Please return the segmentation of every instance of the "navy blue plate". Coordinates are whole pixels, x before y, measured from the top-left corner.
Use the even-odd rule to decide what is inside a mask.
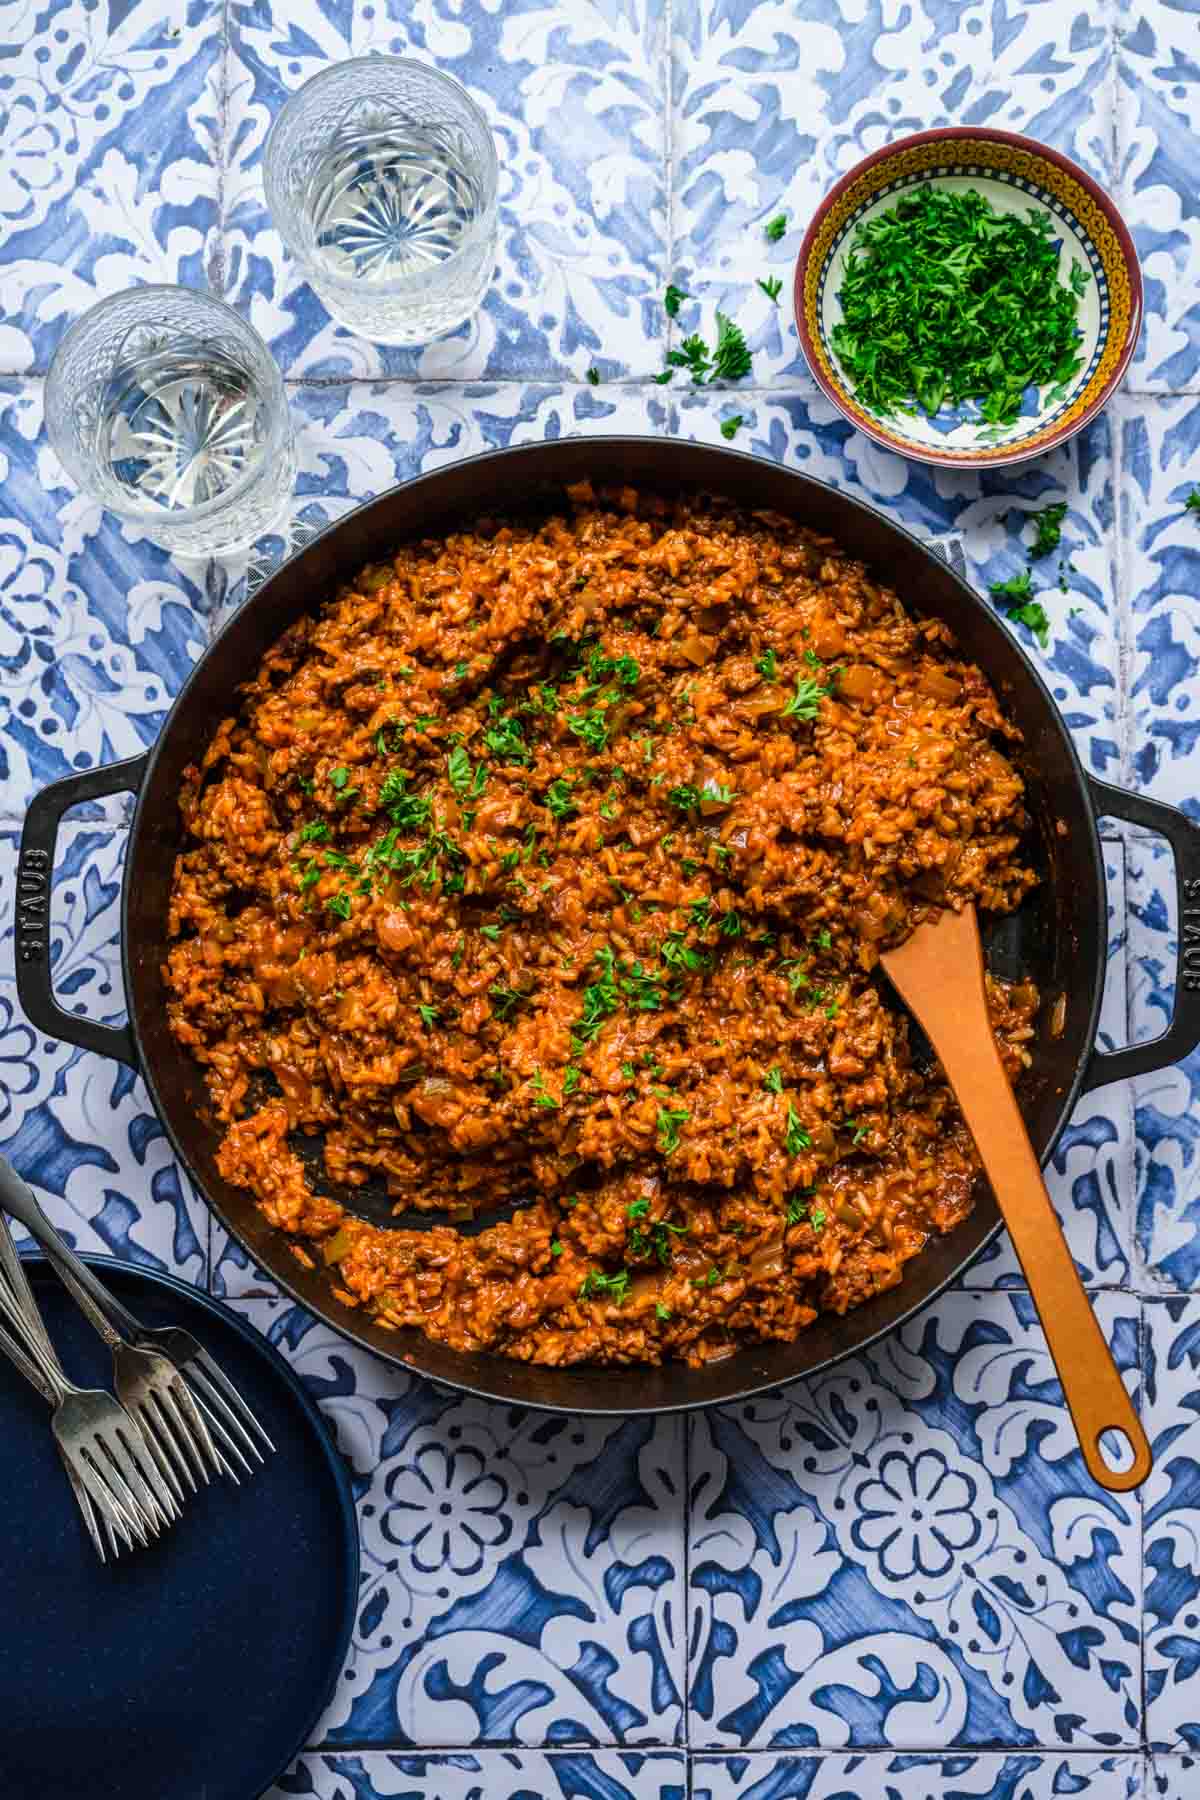
[[[191,1499],[181,1522],[154,1544],[102,1567],[85,1533],[48,1429],[49,1409],[0,1357],[0,1490],[3,1494],[3,1546],[0,1550],[0,1698],[2,1787],[16,1800],[256,1800],[308,1741],[345,1662],[358,1592],[358,1537],[350,1483],[320,1413],[280,1355],[239,1318],[172,1277],[98,1257],[88,1259],[128,1307],[149,1326],[184,1325],[209,1349],[264,1424],[278,1449],[240,1488],[220,1479]],[[110,1386],[111,1358],[44,1262],[28,1265],[47,1324],[69,1375],[82,1386]]]

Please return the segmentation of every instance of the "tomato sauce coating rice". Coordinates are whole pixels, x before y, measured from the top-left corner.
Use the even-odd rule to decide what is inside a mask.
[[[205,1068],[226,1179],[248,1189],[305,1263],[325,1263],[339,1298],[455,1347],[551,1364],[705,1361],[757,1340],[793,1340],[822,1310],[842,1313],[901,1280],[905,1262],[968,1214],[978,1160],[937,1064],[912,1056],[909,1019],[877,967],[879,953],[944,904],[1010,912],[1036,879],[1022,861],[1023,784],[1006,751],[1020,739],[979,669],[959,659],[945,625],[918,621],[858,563],[793,521],[705,496],[678,499],[580,485],[547,510],[407,544],[288,631],[266,656],[185,784],[166,967],[172,1031]],[[988,979],[993,1025],[1011,1080],[1027,1062],[1036,990]],[[511,1212],[473,1235],[459,1227],[498,1207]]]

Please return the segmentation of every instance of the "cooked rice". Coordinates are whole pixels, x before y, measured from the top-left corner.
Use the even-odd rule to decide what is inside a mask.
[[[907,1017],[876,968],[879,951],[945,903],[1009,912],[1035,880],[1021,860],[1022,781],[1005,752],[1020,735],[940,622],[920,622],[833,544],[776,515],[582,486],[564,511],[410,543],[289,631],[268,654],[185,786],[166,969],[172,1030],[203,1065],[222,1137],[218,1165],[309,1258],[323,1258],[341,1297],[452,1346],[546,1363],[708,1360],[755,1339],[792,1339],[824,1309],[841,1313],[900,1281],[904,1263],[969,1212],[977,1158],[939,1069],[912,1060]],[[1036,991],[990,982],[993,1022],[1011,1078],[1023,1065]],[[355,1214],[355,1190],[382,1186],[396,1207],[450,1213],[431,1228],[383,1227]],[[451,1221],[513,1204],[517,1214],[472,1237]],[[323,1139],[317,1180],[300,1150]]]

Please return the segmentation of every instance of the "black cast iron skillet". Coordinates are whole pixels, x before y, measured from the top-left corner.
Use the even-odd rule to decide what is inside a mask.
[[[656,1412],[729,1401],[816,1371],[872,1342],[940,1292],[1001,1228],[995,1201],[981,1180],[970,1219],[908,1264],[902,1285],[843,1317],[824,1315],[794,1343],[752,1347],[706,1367],[551,1368],[455,1352],[411,1333],[390,1332],[333,1298],[326,1275],[304,1269],[245,1193],[222,1180],[213,1161],[218,1139],[199,1068],[169,1034],[162,974],[168,896],[180,832],[178,800],[185,765],[199,760],[218,722],[235,708],[237,688],[284,629],[371,561],[387,556],[409,534],[429,534],[548,496],[561,506],[564,485],[587,478],[666,492],[699,487],[791,515],[863,560],[915,610],[949,622],[965,655],[980,664],[1025,736],[1020,762],[1035,830],[1030,850],[1042,880],[1025,906],[991,933],[988,950],[994,972],[1032,975],[1043,999],[1021,1106],[1036,1152],[1046,1162],[1081,1092],[1178,1061],[1200,1040],[1200,941],[1200,857],[1200,830],[1177,810],[1086,777],[1060,714],[1031,662],[989,608],[940,559],[876,510],[811,478],[731,450],[674,440],[610,437],[546,442],[476,457],[394,489],[342,519],[276,572],[215,639],[182,688],[155,746],[142,757],[60,780],[35,797],[26,819],[19,862],[18,987],[23,1008],[39,1030],[138,1068],[176,1151],[224,1224],[264,1270],[316,1314],[357,1342],[432,1378],[491,1398],[581,1413]],[[1167,837],[1175,856],[1182,952],[1172,1024],[1160,1038],[1106,1055],[1094,1046],[1106,956],[1106,907],[1096,815],[1110,815]],[[129,1024],[102,1026],[62,1010],[52,995],[47,914],[58,821],[69,805],[122,790],[137,794],[122,895],[122,956]]]

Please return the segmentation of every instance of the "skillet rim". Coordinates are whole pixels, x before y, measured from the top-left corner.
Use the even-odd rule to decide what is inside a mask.
[[[402,481],[348,510],[274,570],[256,593],[231,614],[188,674],[146,756],[134,803],[121,901],[121,959],[130,1031],[151,1104],[176,1156],[205,1204],[243,1251],[286,1295],[352,1343],[410,1372],[480,1399],[558,1413],[603,1417],[682,1413],[749,1400],[784,1386],[819,1377],[849,1357],[862,1354],[905,1325],[959,1281],[1004,1228],[995,1200],[985,1187],[964,1223],[922,1252],[921,1261],[938,1254],[950,1261],[950,1246],[974,1225],[978,1240],[906,1304],[902,1297],[913,1285],[908,1279],[836,1320],[837,1328],[882,1308],[891,1315],[805,1368],[781,1373],[745,1367],[793,1347],[789,1344],[756,1344],[694,1370],[681,1362],[609,1366],[528,1364],[489,1352],[453,1352],[413,1331],[389,1331],[333,1297],[324,1269],[307,1270],[291,1256],[287,1235],[268,1225],[251,1200],[253,1219],[235,1223],[187,1152],[164,1101],[154,1060],[147,1052],[137,1003],[143,988],[134,966],[131,909],[142,833],[153,834],[156,821],[147,816],[154,775],[176,722],[184,717],[189,699],[249,609],[264,613],[275,589],[300,579],[304,564],[339,537],[347,537],[375,510],[385,511],[398,494],[430,496],[429,512],[439,524],[448,510],[438,491],[473,470],[539,459],[560,449],[617,462],[624,453],[671,460],[656,478],[666,487],[720,492],[709,477],[688,472],[691,459],[749,470],[766,468],[796,487],[797,507],[804,489],[835,496],[836,502],[904,543],[956,590],[961,603],[1021,664],[1064,762],[1063,774],[1075,797],[1084,842],[1095,930],[1089,1001],[1078,1054],[1039,1162],[1049,1162],[1080,1095],[1094,1053],[1103,989],[1108,929],[1099,831],[1087,777],[1063,717],[1034,661],[963,578],[915,533],[857,495],[790,466],[729,447],[647,433],[571,434],[477,453]],[[640,1397],[627,1391],[706,1380],[720,1391],[692,1395]],[[563,1398],[545,1399],[520,1391],[529,1381],[562,1386]],[[619,476],[572,470],[552,479],[563,486],[587,476],[604,485]],[[539,474],[524,488],[514,472],[512,492],[546,491],[549,479]],[[713,1377],[740,1366],[744,1375],[728,1386]],[[848,554],[873,561],[869,553],[845,543]],[[817,1337],[816,1323],[795,1342]]]

